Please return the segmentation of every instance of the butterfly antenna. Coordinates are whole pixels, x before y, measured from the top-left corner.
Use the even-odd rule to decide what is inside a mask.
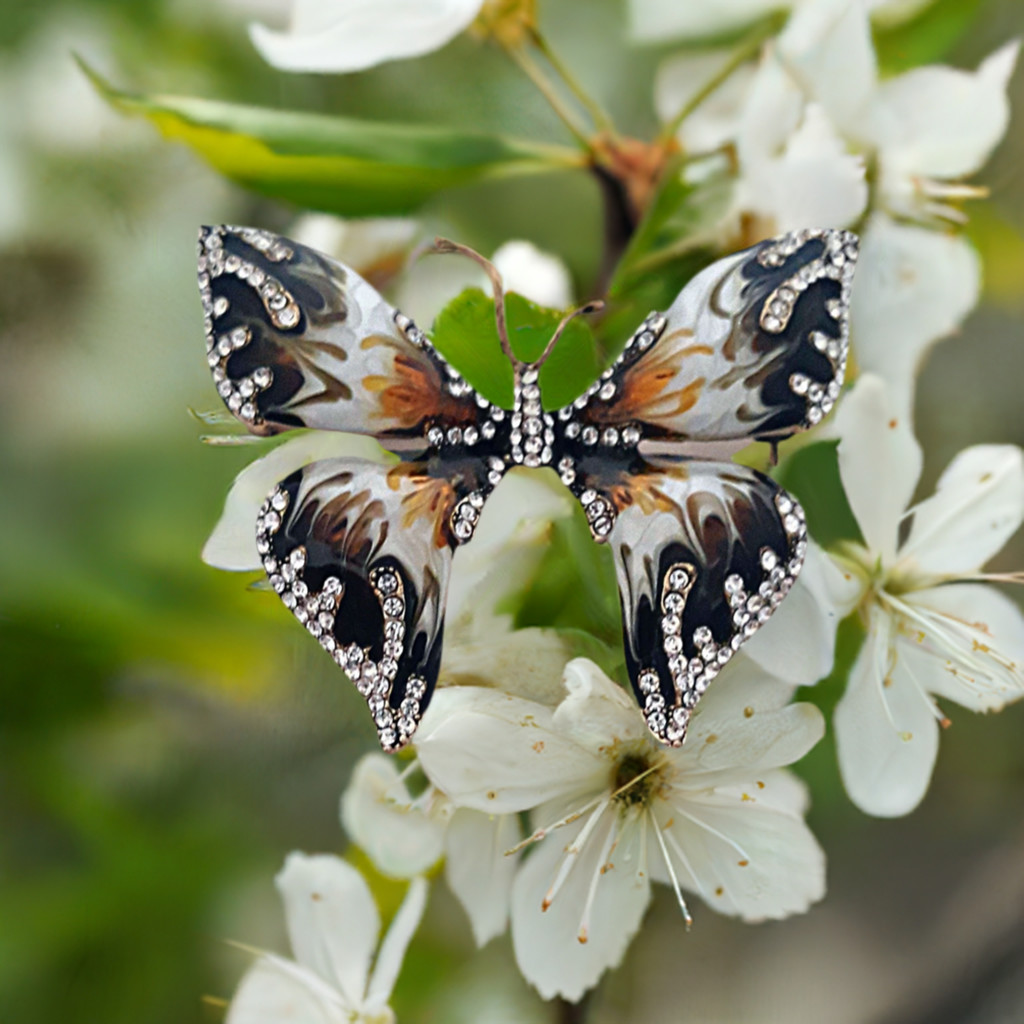
[[[433,251],[443,254],[454,253],[468,257],[482,267],[487,274],[492,286],[495,306],[495,322],[502,350],[514,367],[520,363],[513,353],[508,334],[506,316],[504,289],[501,276],[496,267],[491,262],[471,248],[442,237],[436,237],[433,244]]]
[[[556,345],[569,323],[578,316],[597,312],[603,309],[605,305],[603,301],[597,300],[570,312],[561,321],[540,357],[532,364],[534,368],[539,369],[552,353]]]

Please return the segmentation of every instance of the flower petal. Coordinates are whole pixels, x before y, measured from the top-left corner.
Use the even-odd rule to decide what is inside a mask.
[[[510,240],[501,245],[492,256],[492,262],[502,276],[505,290],[516,292],[538,305],[558,309],[567,308],[572,302],[573,289],[570,273],[563,261],[556,256],[541,250],[529,241],[519,240]]]
[[[680,861],[674,865],[681,883],[701,894],[714,910],[750,921],[777,919],[803,912],[825,895],[825,855],[814,836],[799,815],[778,808],[792,802],[799,789],[786,772],[776,772],[751,780],[746,787],[680,798],[675,793],[663,815],[672,817],[662,825],[675,841],[666,843],[672,856],[677,846],[686,856],[686,866]],[[662,881],[666,872],[659,866],[655,876]]]
[[[749,62],[737,69],[687,117],[680,129],[679,138],[688,153],[708,153],[735,139],[738,133],[742,110],[756,72],[756,66]],[[664,122],[670,122],[726,64],[733,56],[734,50],[722,49],[680,54],[667,59],[660,64],[655,78],[654,102],[659,118]]]
[[[308,213],[298,218],[290,227],[287,236],[302,244],[333,256],[354,269],[364,278],[375,276],[375,272],[385,267],[395,273],[400,268],[420,229],[417,219],[396,217],[346,219],[325,214]]]
[[[846,494],[867,546],[887,564],[894,562],[900,521],[914,491],[921,469],[921,450],[911,431],[909,422],[893,414],[886,386],[879,377],[864,373],[858,380],[854,388],[841,404],[835,423],[841,439],[838,449],[839,470]]]
[[[794,687],[770,676],[748,659],[738,656],[719,675],[694,713],[687,742],[670,755],[679,769],[675,784],[679,790],[705,790],[712,786],[726,784],[734,778],[749,779],[751,770],[764,771],[791,764],[803,757],[824,735],[824,721],[818,708],[806,703],[788,704]]]
[[[455,554],[448,594],[446,640],[448,644],[467,642],[509,630],[510,616],[497,614],[497,606],[529,582],[548,546],[552,522],[572,514],[571,496],[557,480],[529,470],[514,469],[505,475],[485,505],[475,531],[472,544],[460,546]]]
[[[900,643],[900,652],[907,652],[908,666],[923,687],[935,694],[977,711],[1000,710],[1006,703],[1024,697],[1024,616],[1018,606],[995,588],[976,584],[954,584],[927,589],[907,595],[903,603],[926,618],[912,623],[912,639]]]
[[[977,303],[980,287],[980,264],[976,253],[963,238],[919,227],[899,224],[884,214],[875,213],[862,237],[860,258],[851,301],[851,329],[858,364],[862,371],[878,374],[887,382],[895,416],[908,421],[912,412],[915,375],[924,354],[935,341],[957,330],[964,317]]]
[[[849,153],[820,105],[812,103],[805,108],[801,123],[788,140],[782,156],[755,170],[744,184],[745,206],[770,218],[775,232],[797,230],[810,224],[826,224],[841,227],[850,224],[862,214],[867,204],[868,192],[862,156]]]
[[[779,58],[801,83],[809,96],[823,105],[833,123],[843,132],[856,138],[867,105],[875,87],[877,70],[866,5],[860,0],[817,0],[799,5],[778,39]]]
[[[851,671],[847,689],[835,710],[834,725],[840,771],[850,799],[866,813],[882,817],[897,817],[911,812],[920,802],[927,791],[938,750],[938,726],[934,709],[909,670],[905,660],[892,654],[893,622],[883,610],[874,608],[869,633]]]
[[[1011,115],[1005,89],[1016,62],[1020,42],[1013,41],[989,57],[975,73],[942,66],[919,67],[884,82],[878,88],[870,111],[871,137],[880,152],[883,189],[915,177],[958,178],[978,171],[1005,133]],[[903,212],[913,212],[904,205]]]
[[[281,70],[342,73],[365,69],[386,61],[417,56],[439,49],[471,24],[482,5],[482,0],[296,0],[290,32],[276,32],[256,23],[250,27],[251,41],[267,62]]]
[[[390,998],[409,944],[420,924],[425,910],[429,886],[423,877],[412,878],[403,902],[390,925],[378,953],[368,988],[365,1007],[368,1014],[382,1011]]]
[[[256,549],[255,524],[260,506],[276,484],[296,470],[314,461],[341,456],[360,458],[383,463],[395,460],[374,439],[365,436],[324,431],[309,431],[282,443],[268,454],[247,466],[235,479],[226,499],[222,515],[203,548],[202,557],[208,565],[232,571],[254,571],[262,568],[262,560]]]
[[[286,858],[284,869],[274,879],[284,902],[289,937],[296,961],[342,993],[350,1005],[357,1007],[363,1002],[370,965],[380,929],[379,914],[367,884],[360,873],[348,863],[333,855],[307,855],[295,851]]]
[[[554,629],[526,628],[502,633],[494,631],[475,642],[453,643],[449,637],[443,657],[441,672],[442,685],[489,686],[513,695],[551,706],[557,705],[565,696],[562,674],[566,664],[579,651],[572,637],[562,635]]]
[[[1024,462],[1020,448],[1010,445],[979,445],[965,449],[956,456],[940,478],[934,495],[914,507],[910,535],[898,554],[901,560],[914,564],[921,572],[937,575],[969,573],[978,569],[1001,549],[1020,526],[1024,515]]]
[[[369,753],[358,762],[342,799],[342,822],[349,837],[368,854],[374,864],[383,874],[399,878],[409,878],[427,871],[443,855],[446,814],[427,815],[422,808],[411,806],[412,800],[399,776],[399,768],[394,759],[379,753]]]
[[[518,862],[518,856],[506,856],[506,852],[519,842],[521,835],[517,818],[513,815],[486,815],[476,811],[463,809],[456,812],[447,830],[445,876],[449,887],[468,915],[476,944],[479,948],[505,931],[508,921],[510,893]]]
[[[225,1019],[226,1024],[343,1024],[351,1019],[353,1007],[345,1003],[341,995],[328,985],[318,976],[298,965],[278,957],[267,955],[259,958],[244,976],[232,1000]]]
[[[718,0],[714,3],[679,2],[679,0],[629,0],[630,35],[635,42],[663,44],[673,39],[706,37],[724,34],[751,22],[790,4],[776,0]]]
[[[648,731],[637,706],[624,689],[610,680],[598,666],[587,658],[576,658],[566,666],[563,679],[567,695],[555,711],[553,718],[554,727],[588,750],[597,751],[622,743],[648,738]]]
[[[559,996],[575,1003],[597,982],[606,969],[618,966],[641,922],[650,899],[649,878],[636,869],[640,859],[637,839],[641,830],[635,824],[624,829],[613,851],[606,853],[612,828],[620,825],[615,811],[606,811],[557,896],[545,912],[541,906],[555,876],[567,845],[577,837],[583,826],[582,822],[567,827],[543,840],[519,870],[511,893],[511,923],[514,952],[520,971],[546,1000]],[[579,939],[591,887],[596,884],[584,943]]]
[[[553,712],[549,707],[489,689],[474,687],[447,687],[437,690],[418,730],[416,745],[421,763],[430,780],[456,804],[492,814],[515,813],[566,793],[598,788],[606,781],[607,765],[601,756],[582,747],[553,724]]]
[[[803,568],[796,584],[768,622],[744,644],[743,652],[769,673],[792,684],[804,686],[813,684],[831,673],[834,659],[837,624],[853,609],[863,590],[863,583],[850,572],[841,568],[810,541]]]

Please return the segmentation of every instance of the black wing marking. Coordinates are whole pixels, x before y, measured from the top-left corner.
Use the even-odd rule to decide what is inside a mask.
[[[201,228],[199,246],[199,281],[205,316],[208,360],[219,393],[232,413],[254,433],[272,434],[288,428],[305,427],[371,434],[381,438],[419,436],[440,432],[437,448],[452,427],[464,438],[487,437],[488,403],[478,399],[470,386],[437,354],[423,332],[385,302],[378,292],[353,270],[310,248],[258,229],[220,226]]]
[[[806,527],[801,506],[763,474],[735,464],[690,460],[671,465],[649,465],[648,470],[600,492],[592,489],[593,502],[613,504],[618,512],[609,538],[615,557],[623,615],[627,668],[649,728],[659,741],[677,746],[683,741],[689,716],[699,697],[737,650],[769,617],[790,590],[799,573],[806,551]]]
[[[631,338],[619,359],[585,395],[559,413],[568,439],[591,437],[599,444],[606,432],[635,444],[642,437],[705,441],[740,439],[778,439],[817,423],[831,410],[843,383],[848,345],[848,317],[850,288],[857,251],[857,237],[848,231],[814,229],[791,233],[719,260],[689,282],[665,314],[652,314]]]
[[[464,463],[448,476],[437,475],[440,466],[430,463],[404,463],[388,468],[364,460],[339,458],[312,463],[283,480],[265,501],[257,521],[257,545],[271,584],[292,613],[344,669],[368,703],[383,749],[393,752],[408,743],[429,703],[440,665],[446,594],[454,546],[471,537],[487,490],[485,465]]]

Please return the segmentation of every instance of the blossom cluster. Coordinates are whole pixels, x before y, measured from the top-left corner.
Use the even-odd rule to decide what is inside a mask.
[[[486,507],[472,543],[455,554],[441,682],[407,761],[370,753],[357,764],[341,802],[344,830],[383,875],[409,881],[408,894],[373,962],[380,920],[366,884],[352,865],[336,857],[291,855],[279,878],[295,960],[264,954],[244,978],[227,1017],[234,1024],[274,1020],[389,1021],[388,1002],[404,953],[424,911],[428,876],[439,862],[479,946],[509,930],[518,968],[543,997],[579,1000],[623,955],[642,924],[654,882],[670,887],[688,926],[693,896],[711,910],[751,922],[797,915],[825,896],[825,855],[806,823],[808,787],[790,770],[826,732],[821,711],[793,695],[832,673],[839,623],[858,622],[864,637],[832,721],[842,779],[852,802],[868,815],[897,816],[912,812],[928,790],[948,705],[991,712],[1024,695],[1024,620],[1017,605],[993,584],[1018,578],[984,571],[1020,525],[1024,511],[1024,459],[1016,446],[978,444],[955,456],[930,496],[916,499],[923,454],[912,429],[915,375],[928,348],[957,328],[979,299],[980,260],[961,232],[964,201],[984,194],[964,179],[982,167],[1008,127],[1007,89],[1019,44],[1005,44],[972,71],[927,65],[885,79],[875,58],[871,21],[902,5],[852,0],[801,0],[781,28],[745,57],[692,45],[662,63],[653,102],[686,160],[682,174],[691,185],[729,168],[731,200],[701,232],[700,243],[728,252],[780,232],[818,224],[854,228],[862,234],[862,257],[853,295],[851,335],[858,376],[817,438],[838,439],[838,473],[860,535],[825,550],[810,542],[803,574],[777,614],[722,671],[698,707],[682,748],[662,748],[652,739],[638,707],[615,678],[615,659],[602,644],[553,627],[517,628],[506,608],[534,577],[546,556],[553,526],[572,517],[567,495],[528,470],[509,472]],[[531,4],[445,0],[424,4],[299,1],[288,33],[254,26],[251,38],[269,62],[286,69],[345,72],[434,50],[467,29],[502,37],[495,24],[531,32]],[[251,525],[269,488],[296,468],[326,456],[356,455],[386,463],[393,457],[366,437],[310,432],[282,444],[240,474],[203,556],[209,563],[239,572],[260,568]],[[370,273],[411,250],[422,231],[416,220],[345,221],[306,216],[292,233]],[[631,0],[636,41],[718,36],[780,6],[751,0],[707,5]],[[513,239],[493,256],[508,288],[557,309],[572,301],[570,276],[557,258]],[[428,323],[445,296],[476,279],[416,269],[391,282],[405,310]]]

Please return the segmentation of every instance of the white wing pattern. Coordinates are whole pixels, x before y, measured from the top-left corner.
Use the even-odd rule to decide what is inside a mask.
[[[401,437],[411,460],[389,467],[347,458],[314,463],[281,482],[265,502],[257,523],[257,543],[274,590],[366,697],[384,750],[398,750],[411,739],[438,679],[448,576],[455,547],[471,540],[481,508],[508,468],[553,466],[584,507],[594,540],[612,544],[619,582],[629,676],[653,736],[665,744],[682,744],[693,706],[720,669],[784,599],[800,570],[806,549],[806,527],[800,506],[764,475],[735,464],[699,458],[701,443],[758,439],[776,441],[815,424],[832,409],[842,385],[848,344],[848,307],[857,240],[850,232],[813,229],[792,233],[719,260],[692,279],[665,314],[651,313],[601,379],[571,405],[552,413],[545,408],[535,365],[514,358],[501,318],[497,327],[515,374],[514,406],[507,411],[487,403],[434,349],[429,339],[354,271],[308,248],[258,229],[217,226],[200,232],[199,280],[206,319],[208,361],[218,390],[230,410],[257,435],[305,426],[373,434],[385,445]],[[687,458],[651,455],[650,442],[687,442]]]

